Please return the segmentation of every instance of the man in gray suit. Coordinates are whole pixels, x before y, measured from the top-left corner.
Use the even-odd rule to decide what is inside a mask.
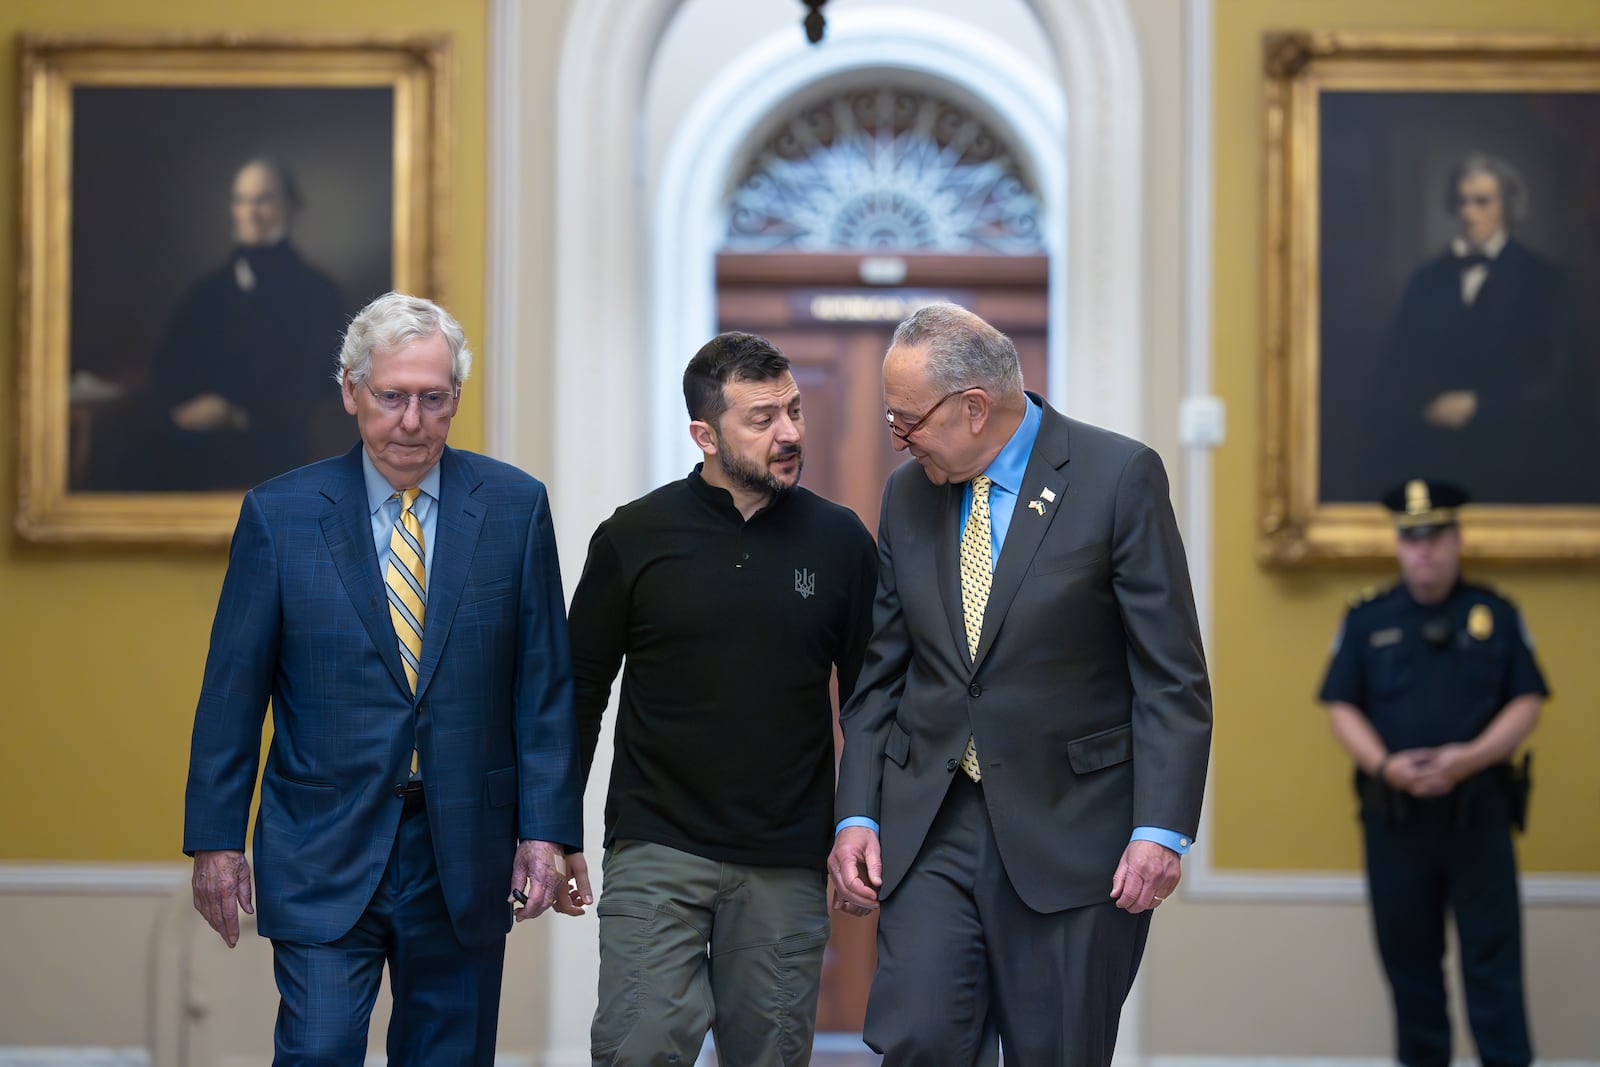
[[[1021,1064],[1109,1064],[1120,1012],[1142,956],[1153,909],[1174,891],[1198,823],[1211,731],[1211,698],[1187,569],[1160,457],[1140,443],[1060,415],[1023,386],[1016,350],[1004,335],[962,307],[936,303],[900,324],[883,365],[886,416],[897,447],[917,460],[894,471],[885,489],[879,531],[880,574],[872,639],[855,694],[840,715],[845,742],[836,805],[840,823],[829,864],[841,909],[860,914],[879,908],[879,962],[869,1001],[864,1038],[890,1065],[973,1063],[987,1033],[998,1031],[1008,1059]]]

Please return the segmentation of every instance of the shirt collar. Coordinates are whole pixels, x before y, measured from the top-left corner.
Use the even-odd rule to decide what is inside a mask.
[[[703,476],[704,462],[696,464],[686,479],[691,492],[719,512],[732,517],[742,524],[746,521],[734,502],[732,495],[729,491],[705,480]],[[793,487],[775,493],[770,501],[751,515],[751,520],[770,513],[786,502],[793,493]]]
[[[364,446],[361,451],[364,480],[369,506],[369,513],[375,513],[387,502],[393,498],[396,491],[382,474],[378,472]],[[417,487],[430,499],[435,501],[439,499],[440,479],[439,464],[436,463],[422,478]]]
[[[1024,416],[1014,433],[984,472],[993,483],[1014,494],[1019,492],[1034,443],[1042,422],[1042,408],[1028,397]]]
[[[1480,247],[1475,248],[1460,235],[1452,239],[1451,246],[1453,254],[1458,257],[1464,257],[1476,251],[1480,253],[1490,260],[1497,258],[1503,250],[1508,241],[1508,235],[1504,229],[1498,231]]]

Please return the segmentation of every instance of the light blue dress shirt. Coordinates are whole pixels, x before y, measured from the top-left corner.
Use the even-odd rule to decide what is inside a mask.
[[[984,472],[990,479],[991,545],[991,566],[995,568],[1018,501],[1027,465],[1042,422],[1042,408],[1030,398],[1021,424]],[[1187,836],[1164,828],[1141,826],[1133,830],[1130,840],[1152,840],[1183,856],[1189,851],[1193,841]],[[864,816],[841,819],[835,832],[850,826],[865,826],[877,833],[880,828],[876,821]],[[960,530],[963,535],[972,500],[972,489],[969,481],[963,490]]]
[[[393,529],[400,516],[401,502],[396,495],[396,491],[376,468],[363,447],[361,455],[372,530],[379,567],[380,578],[385,575],[392,556],[390,544]],[[425,574],[431,573],[437,520],[437,508],[441,479],[436,463],[424,476],[416,487],[422,490],[413,506],[413,511],[422,526]]]
[[[393,555],[390,546],[393,530],[400,517],[402,505],[396,491],[376,468],[364,448],[361,454],[371,525],[378,562],[380,579],[386,581],[386,574]],[[423,600],[426,605],[426,575],[431,573],[437,520],[437,507],[441,479],[436,463],[424,476],[416,487],[422,491],[411,507],[423,530],[424,566],[425,581]],[[421,780],[422,775],[414,770],[410,776],[413,781]]]

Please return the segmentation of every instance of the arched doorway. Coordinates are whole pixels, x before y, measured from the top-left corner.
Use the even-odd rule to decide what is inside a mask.
[[[551,195],[546,175],[518,171],[525,134],[519,110],[509,106],[493,128],[497,180],[490,192],[497,211],[515,222],[509,230],[491,226],[491,372],[512,387],[490,413],[490,448],[515,462],[531,451],[549,474],[561,552],[580,559],[589,534],[614,504],[593,487],[632,495],[680,473],[688,456],[662,351],[678,360],[703,342],[712,323],[712,256],[718,198],[693,183],[697,164],[669,165],[645,187],[639,124],[647,75],[666,28],[683,0],[586,0],[571,10],[558,59],[554,211],[526,210]],[[1057,63],[1043,96],[1066,101],[1056,125],[1017,125],[1037,165],[1055,164],[1063,182],[1046,242],[1058,250],[1050,307],[1063,358],[1052,362],[1050,396],[1073,414],[1132,435],[1140,433],[1145,359],[1142,347],[1143,135],[1138,46],[1125,0],[1028,0]],[[799,33],[731,52],[717,86],[693,101],[684,128],[698,127],[703,164],[723,174],[756,120],[792,89],[834,69],[893,66],[936,71],[954,83],[976,79],[1009,117],[1036,115],[1043,102],[985,47],[984,26],[969,20],[907,18],[903,7],[845,12],[830,20],[828,47],[809,54]],[[502,94],[515,101],[517,84],[549,77],[521,57],[548,53],[547,25],[517,24],[512,0],[495,0],[496,39],[510,44],[497,72],[512,83]],[[538,347],[556,354],[547,375],[518,372],[518,341],[548,336]],[[515,284],[519,274],[549,274],[554,298],[530,307]],[[602,441],[591,434],[594,382],[607,382],[607,409],[615,414]],[[553,261],[529,263],[522,249],[542,247],[548,227],[556,236]],[[522,411],[551,410],[550,423],[529,423]],[[534,442],[549,442],[549,461]]]
[[[798,88],[753,125],[754,134],[725,176],[710,170],[704,150],[677,156],[700,164],[699,188],[724,189],[714,283],[716,330],[743,330],[767,336],[789,355],[804,395],[808,431],[806,486],[853,509],[874,532],[886,476],[901,460],[883,427],[879,365],[895,324],[918,305],[945,299],[970,307],[1013,337],[1022,358],[1025,380],[1044,392],[1050,387],[1050,262],[1036,169],[1013,145],[1015,128],[986,101],[926,70],[852,69]],[[818,1010],[818,1032],[860,1033],[875,960],[875,921],[835,913]],[[662,375],[681,374],[682,353],[659,352]],[[681,440],[681,418],[661,415]]]
[[[1062,144],[1068,140],[1067,111],[1060,84],[1023,54],[972,24],[929,14],[908,22],[902,10],[855,10],[830,19],[827,49],[810,49],[794,34],[781,34],[745,51],[705,88],[678,123],[654,181],[651,235],[650,403],[652,485],[680,476],[697,457],[685,436],[677,383],[685,360],[716,329],[716,257],[726,244],[728,200],[763,144],[801,108],[833,95],[891,85],[911,95],[930,95],[950,102],[1004,141],[1040,205],[1032,247],[1056,266],[1048,280],[1047,300],[1055,321],[1046,334],[1046,368],[1030,384],[1060,402],[1073,388],[1067,351],[1075,318],[1064,313],[1069,302],[1068,183]]]
[[[743,329],[771,337],[793,359],[805,396],[809,429],[807,486],[855,510],[870,530],[876,528],[878,501],[887,475],[900,461],[883,428],[878,366],[895,324],[917,306],[946,299],[972,308],[1013,336],[1022,356],[1025,381],[1042,391],[1049,385],[1049,252],[1043,240],[1043,205],[1032,172],[1013,147],[1010,129],[997,126],[936,87],[909,87],[897,71],[861,72],[842,91],[819,85],[795,97],[765,125],[767,132],[736,164],[715,265],[716,330]]]
[[[490,259],[485,376],[495,383],[486,421],[490,451],[539,472],[548,481],[568,582],[575,582],[589,534],[614,506],[686,467],[680,415],[662,396],[658,345],[681,361],[712,329],[714,231],[690,225],[715,217],[718,195],[702,206],[669,172],[647,180],[638,127],[647,77],[664,32],[684,0],[584,0],[570,5],[558,47],[547,19],[523,12],[518,0],[491,0],[493,89]],[[1063,355],[1052,367],[1051,397],[1079,416],[1137,435],[1143,398],[1142,287],[1144,136],[1138,49],[1126,0],[1028,0],[1056,65],[1048,72],[1050,92],[1071,103],[1072,121],[1026,142],[1037,163],[1057,165],[1063,181],[1049,225],[1058,268],[1051,280],[1051,321]],[[949,33],[902,10],[845,12],[830,20],[830,48],[809,54],[797,32],[788,44],[738,49],[725,65],[744,79],[715,100],[708,93],[692,104],[722,174],[754,125],[790,87],[816,78],[818,65],[927,67],[962,83],[982,56],[983,27],[963,17]],[[547,992],[540,1022],[550,1062],[585,1062],[596,966],[592,925],[577,922],[542,926],[535,950]],[[1039,104],[998,65],[987,63],[996,102],[1007,115],[1035,113]],[[554,175],[543,166],[538,141],[554,126]],[[592,789],[586,799],[586,819],[599,825],[604,790]],[[552,78],[558,94],[553,116],[542,110]],[[595,774],[602,777],[610,755],[602,747]],[[900,61],[907,50],[924,52],[917,64]]]

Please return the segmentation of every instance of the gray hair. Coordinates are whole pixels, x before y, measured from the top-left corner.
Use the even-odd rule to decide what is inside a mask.
[[[1500,157],[1482,153],[1473,153],[1460,160],[1451,169],[1445,191],[1445,209],[1453,216],[1459,211],[1458,197],[1461,182],[1471,175],[1485,174],[1495,178],[1502,202],[1504,224],[1508,230],[1524,222],[1528,216],[1529,200],[1526,184],[1519,171],[1508,161]]]
[[[347,378],[358,384],[366,381],[371,371],[372,354],[375,350],[395,348],[442,333],[452,355],[452,384],[459,389],[471,372],[472,354],[466,344],[464,332],[458,322],[444,309],[428,299],[392,291],[373,300],[356,315],[346,330],[339,358],[339,368],[333,377],[342,384]]]
[[[977,315],[953,303],[943,302],[926,305],[914,312],[898,325],[891,346],[925,347],[926,360],[924,370],[928,382],[938,393],[950,393],[979,386],[996,398],[1013,399],[1022,396],[1023,382],[1018,355],[1012,340]]]

